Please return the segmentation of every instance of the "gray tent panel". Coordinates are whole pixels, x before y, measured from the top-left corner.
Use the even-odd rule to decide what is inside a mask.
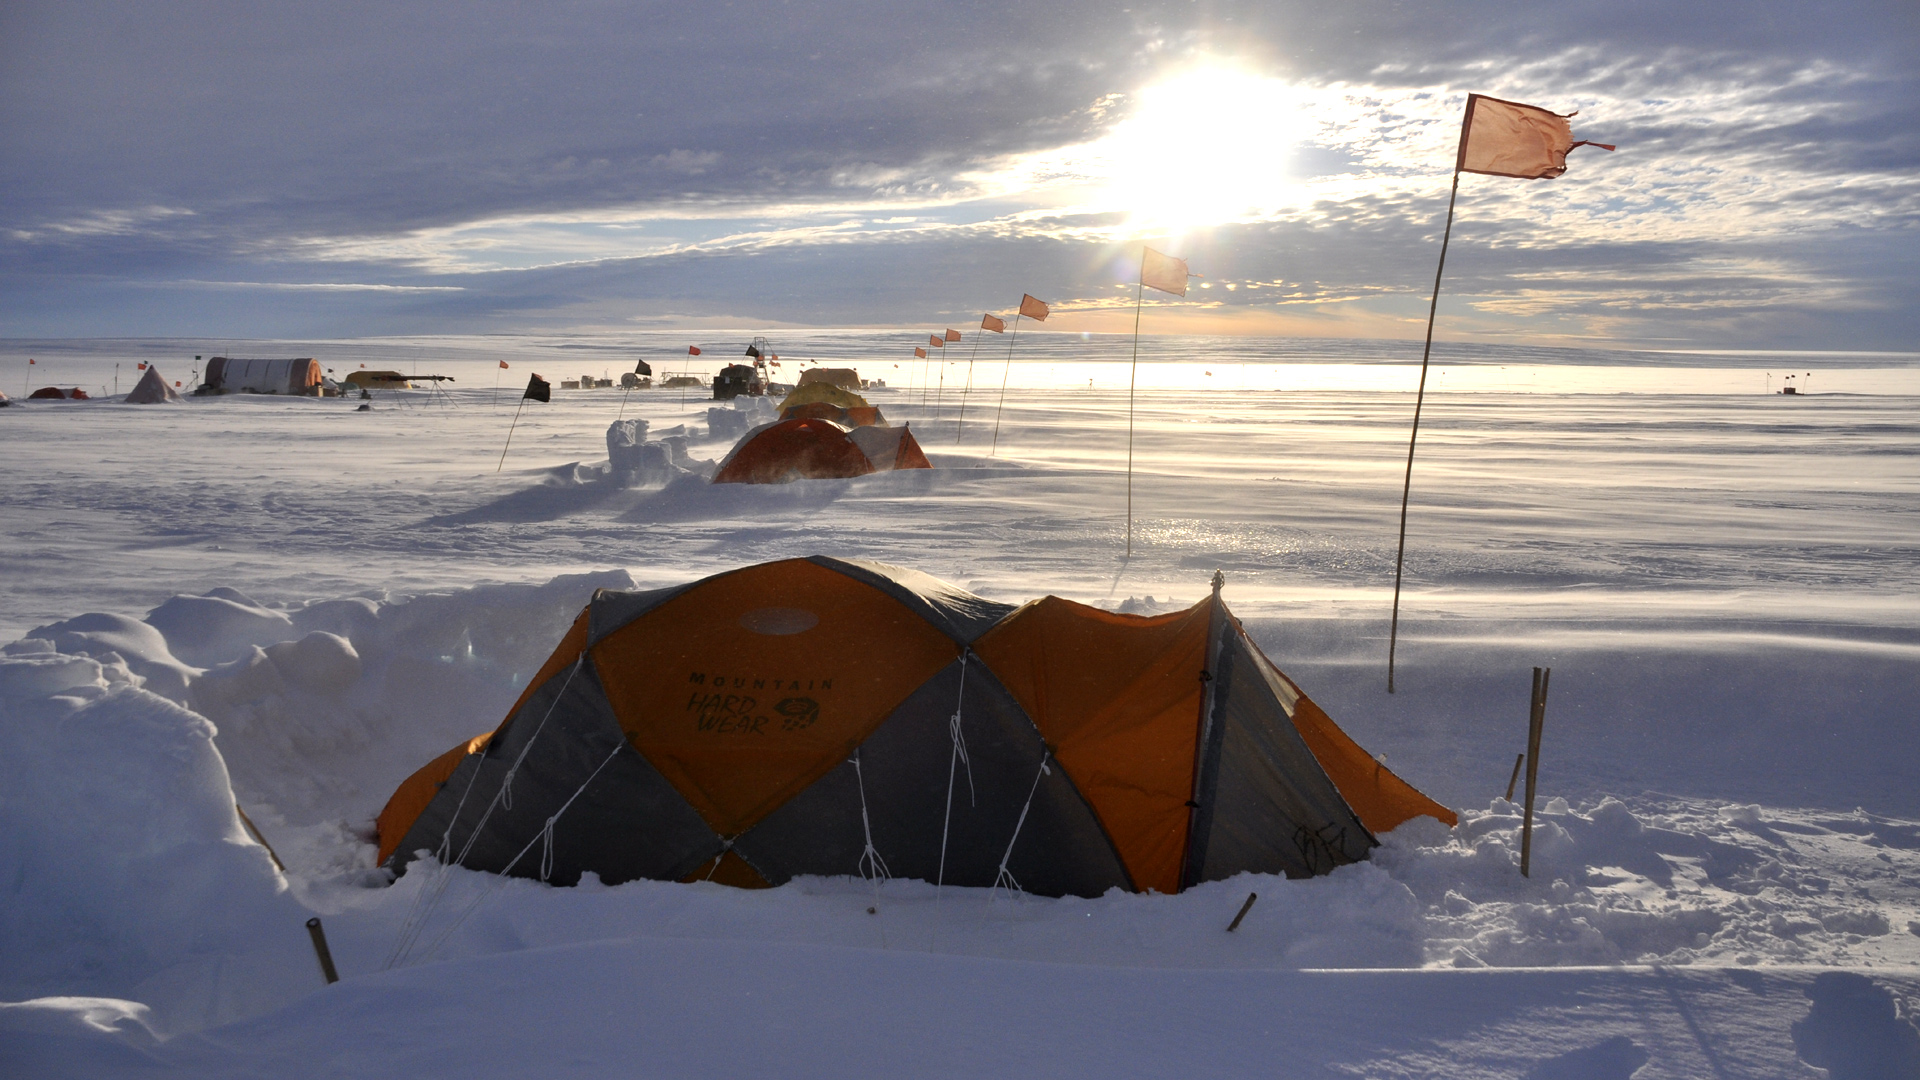
[[[462,865],[477,870],[502,873],[511,863],[513,876],[540,877],[547,846],[541,836],[547,820],[573,799],[554,827],[549,881],[566,886],[577,882],[583,870],[594,869],[608,884],[640,878],[679,879],[721,852],[721,842],[690,805],[646,759],[628,747],[590,663],[558,673],[537,690],[482,754],[467,756],[417,820],[389,863],[398,871],[420,849],[437,850],[452,821],[450,855],[457,858],[484,818],[485,823]],[[510,806],[505,798],[488,814],[507,772],[524,748],[527,752],[512,781]]]
[[[823,556],[813,556],[808,560],[884,591],[916,612],[961,644],[970,644],[1016,607],[985,599],[923,572],[862,560],[846,560]]]
[[[1298,733],[1282,704],[1291,694],[1282,695],[1263,658],[1240,630],[1229,622],[1215,630],[1222,636],[1215,661],[1212,706],[1205,737],[1194,826],[1184,884],[1223,879],[1241,872],[1270,873],[1280,869],[1290,877],[1306,877],[1363,859],[1376,842],[1357,818]]]
[[[1008,868],[1024,889],[1039,894],[1096,896],[1113,887],[1132,889],[1126,870],[1094,814],[1056,762],[1044,776],[1038,772],[1045,748],[1029,717],[976,657],[965,665],[966,690],[961,726],[969,761],[954,768],[951,821],[947,819],[949,767],[954,758],[948,720],[958,700],[963,665],[957,660],[907,698],[859,749],[859,769],[845,761],[738,839],[734,849],[775,885],[801,874],[834,875],[856,874],[864,843],[861,784],[876,850],[893,876],[941,881],[941,836],[946,833],[945,884],[990,887],[1018,827]]]

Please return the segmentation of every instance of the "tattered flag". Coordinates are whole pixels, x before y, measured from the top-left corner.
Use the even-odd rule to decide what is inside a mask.
[[[1150,248],[1143,248],[1143,254],[1140,280],[1142,285],[1175,295],[1185,296],[1189,274],[1185,260],[1174,258]]]
[[[1044,322],[1047,318],[1050,310],[1046,303],[1028,294],[1024,294],[1019,309],[1020,315],[1034,320]]]
[[[551,388],[549,383],[536,373],[530,376],[528,385],[523,393],[523,399],[530,399],[542,402],[551,402]]]
[[[991,314],[985,314],[981,323],[982,329],[997,333],[1004,333],[1006,324],[1003,320]]]
[[[1573,140],[1569,120],[1575,113],[1560,115],[1539,107],[1470,93],[1465,114],[1456,171],[1529,179],[1558,177],[1566,172],[1566,155],[1574,146],[1591,145],[1613,152],[1615,145]]]
[[[643,360],[637,361],[634,373],[638,375],[647,376],[652,376],[652,370],[649,364]]]

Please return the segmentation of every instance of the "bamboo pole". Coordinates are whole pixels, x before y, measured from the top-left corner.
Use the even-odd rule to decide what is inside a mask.
[[[1457,163],[1454,173],[1442,246],[1432,296],[1413,420],[1410,436],[1400,517],[1390,635],[1387,693],[1394,693],[1394,665],[1397,642],[1397,627],[1403,568],[1407,515],[1415,447],[1428,372],[1437,304],[1457,197],[1460,171]]]
[[[1505,793],[1505,801],[1512,802],[1516,785],[1523,764],[1527,755],[1523,752],[1517,755]]]
[[[1235,932],[1257,899],[1257,892],[1251,892],[1226,931],[1230,933]]]
[[[1018,329],[1022,313],[1016,311],[1016,317],[1009,343],[1009,348],[1003,370],[1003,379],[996,411],[995,425],[989,456],[993,457],[997,449],[997,440],[1004,407],[1005,392],[1010,371],[1011,356],[1017,339]]]
[[[1522,842],[1521,872],[1530,878],[1530,848],[1536,795],[1538,764],[1550,672],[1550,668],[1534,667],[1533,672],[1533,685],[1530,709]]]
[[[499,463],[496,469],[497,476],[503,467],[506,454],[511,442],[511,437],[516,426],[518,417],[523,409],[526,398],[524,393],[517,406],[503,450]]]
[[[311,917],[306,923],[314,949],[326,983],[331,984],[339,982],[339,977],[328,947],[321,921],[318,917]]]
[[[1127,454],[1126,507],[1126,536],[1125,557],[1130,560],[1131,550],[1133,487],[1132,483],[1135,397],[1137,374],[1138,337],[1144,290],[1144,274],[1146,250],[1143,246],[1136,300],[1136,311],[1130,372]]]

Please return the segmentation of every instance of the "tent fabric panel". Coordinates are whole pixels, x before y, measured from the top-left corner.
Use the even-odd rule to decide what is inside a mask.
[[[799,875],[838,876],[858,873],[866,835],[861,819],[862,790],[876,850],[893,877],[942,881],[941,840],[946,839],[944,883],[956,886],[991,887],[1003,856],[1022,887],[1035,894],[1096,896],[1114,887],[1132,890],[1126,870],[1095,815],[1056,762],[1044,777],[1038,773],[1045,749],[1036,728],[978,657],[954,662],[924,683],[859,748],[859,769],[846,760],[739,838],[734,847],[777,884]],[[948,719],[959,704],[962,734],[971,766],[955,762]],[[948,777],[953,768],[953,811],[948,818]],[[963,668],[966,685],[964,701],[959,698]]]
[[[1426,814],[1452,827],[1458,824],[1457,814],[1419,791],[1362,748],[1323,711],[1262,656],[1269,678],[1287,685],[1298,698],[1291,715],[1296,729],[1360,820],[1375,834],[1387,832],[1408,820]]]
[[[550,680],[557,676],[563,676],[587,648],[592,608],[591,602],[577,617],[554,651],[530,679],[497,731],[503,731],[512,718],[519,714],[534,695]]]
[[[583,664],[569,682],[548,682],[483,753],[467,757],[418,820],[397,855],[399,869],[421,848],[436,850],[451,821],[450,850],[456,857],[485,819],[463,866],[480,871],[501,872],[518,856],[512,875],[539,878],[544,848],[538,840],[548,818],[574,799],[554,827],[550,882],[573,885],[589,869],[609,884],[641,878],[675,880],[720,853],[723,843],[653,766],[626,744],[591,664]],[[511,805],[504,799],[488,813],[508,771],[526,751],[511,784]]]
[[[489,732],[463,741],[418,769],[395,790],[376,820],[376,833],[380,844],[376,865],[386,863],[415,822],[465,758],[484,749],[493,736]]]
[[[704,580],[600,641],[591,651],[621,726],[639,749],[722,836],[737,836],[844,760],[910,693],[952,659],[958,649],[939,629],[888,593],[805,559],[760,565]]]
[[[1312,876],[1364,858],[1376,842],[1339,793],[1293,725],[1255,647],[1234,626],[1222,648],[1218,666],[1212,722],[1220,735],[1217,772],[1210,789],[1198,793],[1210,819],[1192,875],[1195,881],[1220,880],[1241,872],[1284,872],[1291,877]]]
[[[1080,792],[1094,808],[1139,889],[1178,892],[1183,875],[1212,600],[1204,601],[1187,611],[1152,617],[1116,614],[1050,596],[1020,608],[981,638],[976,648],[1032,718]]]
[[[698,582],[652,590],[639,591],[597,590],[588,607],[589,624],[586,645],[596,645],[605,637],[697,584]]]
[[[986,599],[924,572],[872,561],[813,556],[810,561],[880,590],[922,616],[957,643],[970,644],[1015,610],[1015,606]]]
[[[777,408],[782,411],[802,405],[817,403],[825,403],[842,409],[868,407],[872,404],[859,394],[828,382],[809,382],[797,387],[780,402]]]
[[[735,888],[754,889],[771,888],[772,884],[758,869],[740,856],[736,850],[730,849],[725,851],[716,858],[707,859],[692,871],[678,879],[681,883],[710,882]]]

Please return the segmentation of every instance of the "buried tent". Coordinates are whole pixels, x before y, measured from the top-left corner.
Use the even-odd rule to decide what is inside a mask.
[[[781,401],[779,408],[780,419],[823,418],[851,427],[886,426],[887,422],[881,411],[860,395],[829,383],[817,382],[800,386]]]
[[[818,557],[755,565],[662,591],[597,593],[496,731],[457,746],[403,781],[379,817],[380,861],[400,871],[422,850],[473,869],[573,883],[590,870],[604,881],[707,879],[744,886],[779,885],[798,875],[888,874],[967,886],[1011,885],[1042,895],[1098,895],[1112,888],[1169,893],[1245,871],[1310,876],[1365,857],[1377,833],[1423,813],[1452,823],[1455,817],[1369,757],[1258,651],[1215,593],[1186,611],[1150,617],[1116,614],[1050,596],[1017,608],[988,601],[924,574],[883,565]]]
[[[792,418],[760,426],[744,435],[717,468],[712,483],[784,483],[798,479],[845,478],[898,469],[932,468],[908,427],[850,427],[822,418]]]

